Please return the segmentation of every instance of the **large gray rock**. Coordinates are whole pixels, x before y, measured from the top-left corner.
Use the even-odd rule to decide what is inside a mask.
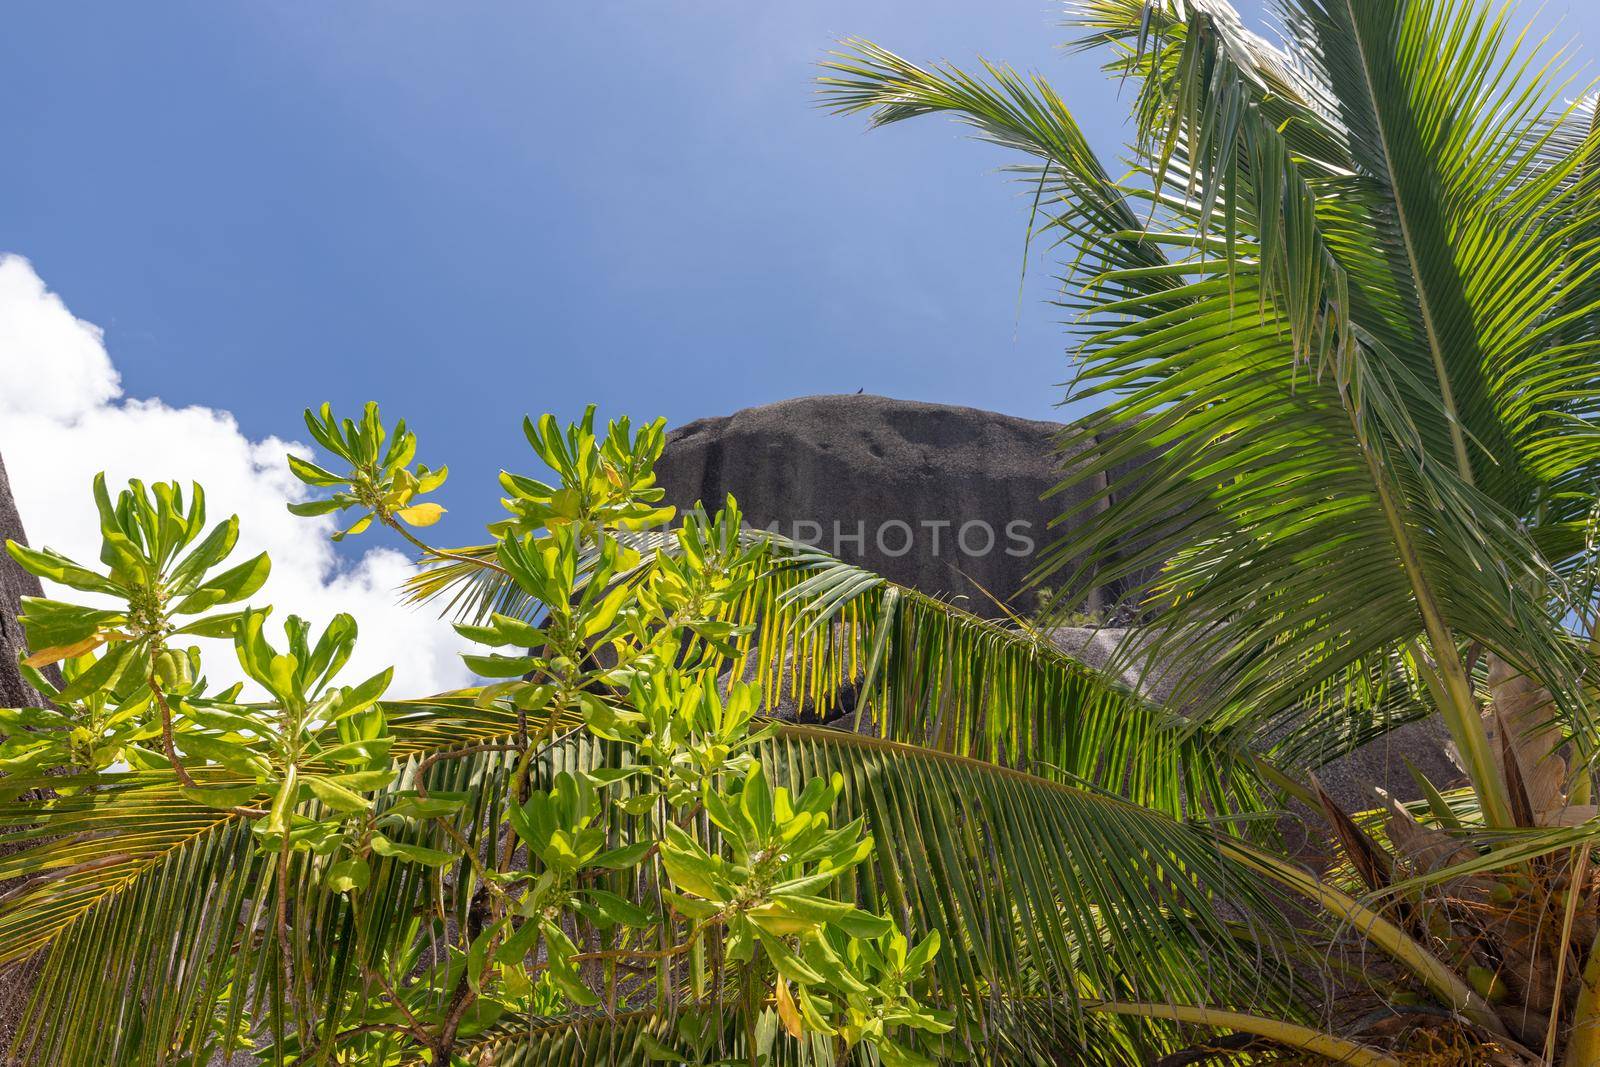
[[[1084,498],[1040,498],[1064,477],[1055,441],[1064,426],[962,407],[898,400],[870,395],[834,395],[799,398],[692,422],[671,431],[656,473],[670,503],[682,508],[700,502],[713,511],[732,493],[752,526],[777,529],[926,593],[959,598],[966,609],[990,617],[1004,614],[995,601],[1022,615],[1037,607],[1037,598],[1024,590],[1025,579],[1054,537],[1050,522]],[[1085,608],[1097,611],[1115,602],[1119,589],[1093,589]]]

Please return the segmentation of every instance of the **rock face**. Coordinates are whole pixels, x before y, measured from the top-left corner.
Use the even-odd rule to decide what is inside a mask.
[[[24,683],[16,667],[19,649],[23,648],[23,631],[17,620],[21,596],[43,596],[39,580],[21,569],[7,554],[0,552],[0,708],[25,705],[37,699],[37,694]],[[27,544],[26,536],[10,489],[3,458],[0,456],[0,546],[8,539]]]
[[[1040,498],[1060,482],[1064,471],[1054,446],[1062,424],[1028,420],[969,408],[896,400],[870,395],[810,396],[691,422],[672,431],[656,472],[669,502],[682,508],[700,501],[713,511],[732,493],[752,526],[775,529],[927,593],[960,598],[964,608],[989,617],[1002,615],[997,600],[1021,615],[1032,611],[1038,600],[1022,586],[1054,536],[1049,523],[1083,498]],[[1096,589],[1086,606],[1096,610],[1115,601],[1117,589]]]
[[[43,595],[38,580],[17,566],[7,553],[0,552],[0,707],[24,706],[39,700],[37,693],[24,682],[17,668],[18,654],[23,645],[23,631],[17,620],[20,597]],[[20,1013],[25,1004],[34,964],[0,975],[0,1056],[9,1045]],[[16,506],[11,494],[3,460],[0,456],[0,545],[9,538],[26,544],[26,538]],[[0,856],[9,851],[0,837]]]

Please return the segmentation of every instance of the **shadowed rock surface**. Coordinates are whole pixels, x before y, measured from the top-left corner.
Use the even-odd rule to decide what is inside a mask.
[[[17,668],[19,652],[24,646],[22,629],[17,620],[21,596],[41,596],[42,591],[38,580],[19,567],[6,553],[0,552],[0,707],[26,706],[39,700],[38,694],[24,682]],[[30,984],[31,969],[0,974],[0,1056],[8,1048]],[[26,544],[26,536],[10,489],[3,458],[0,456],[0,544],[9,539]],[[0,837],[0,856],[10,851]]]
[[[777,529],[926,593],[960,599],[966,609],[991,618],[1002,614],[993,599],[1022,615],[1032,611],[1038,600],[1022,588],[1040,553],[1055,539],[1050,522],[1085,499],[1083,494],[1040,499],[1064,477],[1054,444],[1063,424],[1023,419],[971,408],[898,400],[870,395],[830,395],[799,398],[696,421],[672,430],[656,473],[669,502],[683,509],[701,500],[713,512],[732,493],[752,526]],[[1095,589],[1086,606],[1096,610],[1115,601],[1118,589]]]
[[[43,596],[39,581],[16,564],[8,554],[0,553],[0,706],[9,707],[26,705],[38,699],[37,693],[24,683],[16,667],[18,652],[23,646],[23,631],[17,620],[21,596]],[[25,544],[27,540],[18,510],[12,497],[3,458],[0,456],[0,544],[9,539]]]

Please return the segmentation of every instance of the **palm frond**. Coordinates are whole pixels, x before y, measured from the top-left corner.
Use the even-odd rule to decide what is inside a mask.
[[[1426,718],[1436,711],[1403,655],[1391,652],[1353,662],[1342,674],[1332,676],[1304,693],[1299,701],[1258,723],[1251,724],[1255,732],[1252,746],[1268,754],[1276,766],[1285,769],[1318,769],[1376,741],[1400,727]]]
[[[385,701],[381,703],[395,740],[392,751],[395,756],[424,757],[434,753],[517,735],[522,723],[516,712],[501,702],[480,700],[481,690],[472,689],[412,700]],[[581,721],[575,717],[558,723],[559,729],[576,725]]]
[[[947,66],[923,68],[868,41],[853,39],[821,65],[824,73],[818,80],[824,105],[839,114],[870,113],[873,125],[884,125],[924,115],[945,114],[972,128],[982,140],[1031,156],[1039,162],[1014,170],[1032,190],[1036,216],[1047,220],[1038,232],[1074,249],[1077,270],[1088,277],[1112,270],[1129,271],[1129,284],[1138,285],[1139,268],[1163,266],[1167,258],[1158,244],[1144,239],[1130,193],[1112,179],[1063,101],[1041,77],[1024,78],[1008,67],[983,63],[986,80]],[[1158,273],[1154,284],[1166,284]]]
[[[0,914],[0,962],[15,964],[42,953],[30,1003],[18,1024],[16,1052],[23,1063],[145,1063],[193,1018],[208,1019],[227,983],[219,977],[237,966],[248,972],[253,945],[238,930],[263,873],[246,826],[238,817],[188,801],[170,784],[107,782],[91,793],[4,808],[0,815],[8,825],[34,825],[17,835],[44,840],[1,861],[0,879],[26,871],[44,871],[13,889]]]
[[[458,547],[450,550],[451,558],[421,560],[421,570],[405,579],[403,596],[408,602],[416,604],[442,599],[441,615],[452,615],[463,618],[484,618],[493,611],[522,618],[537,610],[535,599],[485,565],[495,559],[496,544],[490,543]]]
[[[139,1064],[184,1038],[183,1047],[209,1050],[263,1025],[270,1011],[284,1007],[271,965],[277,949],[261,910],[276,891],[271,864],[264,861],[244,819],[188,800],[166,776],[121,773],[70,781],[84,791],[43,801],[23,801],[0,807],[0,823],[20,828],[7,839],[33,844],[0,860],[0,881],[29,874],[8,892],[0,913],[0,967],[43,960],[15,1041],[26,1062]],[[470,793],[477,799],[456,827],[467,840],[480,843],[484,828],[499,823],[510,765],[502,752],[475,749],[483,740],[516,734],[517,719],[493,706],[478,708],[470,700],[445,698],[435,703],[412,701],[393,704],[397,790],[411,788],[418,769],[433,755],[428,781],[434,791]],[[394,922],[424,907],[432,890],[428,880],[394,862],[381,861],[374,877],[393,909],[377,909],[364,917],[363,941],[379,959],[408,928]],[[336,894],[321,888],[313,866],[297,857],[293,872],[298,898],[310,902],[300,928],[307,939],[337,941],[351,917]],[[337,1006],[348,982],[361,980],[351,958],[317,954],[304,961],[324,1002]],[[203,785],[239,785],[238,780],[214,773],[199,775]],[[411,843],[437,847],[447,844],[438,833]],[[113,1040],[101,1028],[116,1019]]]
[[[982,1021],[989,999],[1040,998],[1078,1006],[1095,999],[1127,999],[1185,1003],[1278,1003],[1288,976],[1273,964],[1290,935],[1275,924],[1272,886],[1225,857],[1212,833],[1101,793],[1057,783],[968,758],[832,730],[789,726],[761,755],[776,780],[800,781],[837,772],[846,778],[840,818],[864,817],[877,845],[873,866],[857,878],[854,891],[870,908],[890,910],[914,930],[939,930],[948,948],[934,961],[935,1001],[965,1006]],[[1245,949],[1218,909],[1225,899],[1254,926],[1254,947]]]
[[[1553,91],[1541,74],[1522,79],[1499,24],[1470,3],[1298,5],[1288,23],[1307,43],[1278,50],[1247,31],[1226,5],[1099,0],[1081,5],[1097,40],[1120,48],[1112,70],[1138,79],[1143,178],[1150,219],[1124,236],[1169,248],[1170,265],[1108,269],[1065,303],[1084,314],[1074,398],[1109,397],[1098,418],[1069,430],[1062,445],[1078,462],[1066,486],[1086,498],[1040,574],[1065,590],[1065,608],[1088,583],[1134,582],[1151,619],[1145,662],[1182,665],[1179,701],[1207,723],[1272,717],[1352,670],[1371,670],[1417,639],[1439,660],[1453,708],[1452,728],[1479,781],[1492,782],[1456,642],[1475,639],[1554,683],[1569,724],[1587,725],[1591,714],[1572,684],[1583,669],[1560,622],[1562,551],[1574,552],[1571,525],[1592,499],[1599,457],[1585,407],[1596,393],[1593,343],[1562,343],[1564,324],[1587,312],[1560,302],[1592,277],[1597,248],[1573,241],[1579,208],[1570,183],[1577,162],[1540,160],[1525,139]],[[857,80],[878,79],[884,100],[904,91],[895,65],[877,59]],[[1539,508],[1555,531],[1529,534],[1531,499],[1563,497]],[[976,125],[991,121],[987,102],[966,94]],[[1402,157],[1383,132],[1409,121]],[[1357,72],[1382,88],[1351,101]],[[1019,147],[1037,159],[1048,146],[1019,135]],[[1452,176],[1428,184],[1443,159]],[[919,113],[885,106],[883,119]],[[1104,484],[1096,471],[1131,471]]]
[[[1549,109],[1554,90],[1543,71],[1524,77],[1526,56],[1505,42],[1505,21],[1472,2],[1401,5],[1350,1],[1292,7],[1293,70],[1307,100],[1338,102],[1338,124],[1349,155],[1330,176],[1299,165],[1291,132],[1328,121],[1327,109],[1306,104],[1291,123],[1270,118],[1261,71],[1259,43],[1208,5],[1186,10],[1160,4],[1146,71],[1141,122],[1165,154],[1181,150],[1184,201],[1175,211],[1204,233],[1215,201],[1222,203],[1231,277],[1241,250],[1259,262],[1259,303],[1279,304],[1298,352],[1316,335],[1323,374],[1304,388],[1344,408],[1388,535],[1416,609],[1395,597],[1390,622],[1425,630],[1464,707],[1471,703],[1452,646],[1457,633],[1485,642],[1570,694],[1581,670],[1547,598],[1562,598],[1556,536],[1527,537],[1521,525],[1536,499],[1562,497],[1540,507],[1540,524],[1571,525],[1587,510],[1599,466],[1589,409],[1600,372],[1591,340],[1572,344],[1566,325],[1592,315],[1595,303],[1569,301],[1594,275],[1596,247],[1572,241],[1593,214],[1586,178],[1574,182],[1586,150],[1554,163],[1539,157],[1526,134]],[[1126,342],[1107,318],[1119,360],[1091,363],[1086,376],[1115,389],[1155,354]],[[1143,394],[1141,410],[1214,391],[1214,382]],[[1280,597],[1285,574],[1258,566],[1252,588]],[[1480,785],[1487,776],[1473,744],[1457,732]],[[1588,706],[1566,696],[1568,720],[1588,725]],[[1207,614],[1178,591],[1168,598],[1193,618]],[[1166,154],[1149,171],[1158,185],[1168,181]],[[1223,561],[1200,550],[1209,582]],[[1383,643],[1366,641],[1361,656],[1380,654]]]
[[[1070,156],[1059,149],[1056,128],[1077,129],[1058,100],[1041,92],[1027,106],[1013,103],[1029,93],[1014,80],[991,86],[955,71],[926,71],[874,47],[861,45],[859,58],[825,64],[824,90],[844,108],[876,106],[875,121],[888,122],[937,109],[957,114],[1001,142],[1041,160],[1076,159],[1077,186],[1102,184],[1104,201],[1116,196],[1120,212],[1083,219],[1073,187],[1054,200],[1076,247],[1139,248],[1139,260],[1088,253],[1087,259],[1109,267],[1098,272],[1080,270],[1075,252],[1069,272],[1090,283],[1092,295],[1065,298],[1072,308],[1094,310],[1096,323],[1124,323],[1137,330],[1136,315],[1149,314],[1170,330],[1133,360],[1100,370],[1121,387],[1158,378],[1163,368],[1142,369],[1155,350],[1176,358],[1186,350],[1214,354],[1213,366],[1235,361],[1234,350],[1265,343],[1272,356],[1235,369],[1234,379],[1262,383],[1242,396],[1252,424],[1276,428],[1278,437],[1259,452],[1284,457],[1315,442],[1349,437],[1348,421],[1337,406],[1320,410],[1294,394],[1294,353],[1281,340],[1285,319],[1263,313],[1251,316],[1252,290],[1233,274],[1194,286],[1190,251],[1178,244],[1179,265],[1165,266],[1166,254],[1151,254],[1169,234],[1148,232],[1129,204],[1139,193],[1107,186],[1099,163]],[[1175,539],[1201,540],[1195,507],[1221,512],[1197,491],[1189,498],[1152,499],[1181,467],[1174,455],[1192,464],[1203,450],[1209,472],[1219,456],[1214,439],[1186,448],[1178,439],[1171,410],[1163,418],[1141,417],[1170,405],[1170,397],[1140,398],[1065,434],[1064,450],[1086,449],[1079,482],[1094,480],[1099,471],[1134,470],[1134,474],[1100,490],[1080,484],[1091,500],[1082,510],[1100,512],[1116,499],[1123,507],[1091,523],[1080,538],[1065,537],[1046,555],[1047,568],[1080,567],[1065,583],[1068,604],[1088,573],[1137,588],[1172,555]],[[1326,497],[1341,486],[1307,483],[1311,517],[1327,510]],[[1262,693],[1211,684],[1220,705],[1261,698]],[[1134,35],[1145,32],[1142,4],[1104,5],[1128,8]],[[1210,368],[1187,376],[1190,383],[1216,384],[1222,371]],[[1285,681],[1278,700],[1286,704],[1299,696],[1301,679]],[[1116,561],[1094,549],[1115,539],[1124,555]],[[1050,116],[1054,124],[1018,122],[1015,114]],[[1261,377],[1280,379],[1286,398],[1275,396]],[[1102,330],[1106,348],[1134,342]],[[1288,72],[1289,64],[1262,59],[1258,67]],[[1232,432],[1240,418],[1219,421],[1223,432]],[[1344,482],[1358,489],[1359,471],[1350,471]],[[1305,426],[1309,415],[1320,416],[1323,426]],[[1147,490],[1136,499],[1130,489],[1142,483]],[[1179,702],[1196,703],[1190,691]],[[1091,365],[1080,376],[1096,377]],[[1273,83],[1289,83],[1285,72]],[[1263,45],[1254,54],[1270,57]]]
[[[1094,785],[1175,817],[1227,816],[1263,812],[1273,806],[1249,748],[1232,746],[1212,730],[1194,730],[1177,715],[1129,690],[1120,680],[1070,658],[1041,634],[1005,627],[816,552],[793,565],[771,568],[731,617],[757,627],[739,669],[762,683],[769,707],[785,699],[817,708],[822,719],[848,694],[856,721],[869,723],[876,736],[978,759],[1053,779]]]
[[[775,780],[796,785],[814,776],[841,773],[847,781],[837,818],[863,818],[875,844],[873,859],[839,888],[844,897],[896,916],[909,930],[939,930],[945,947],[932,964],[919,1000],[956,1011],[962,1022],[955,1038],[971,1053],[1004,1049],[1010,1062],[1056,1062],[1069,1052],[1090,1062],[1131,1065],[1186,1046],[1193,1036],[1182,1024],[1251,1029],[1293,1040],[1309,1039],[1286,998],[1297,981],[1290,960],[1301,959],[1291,931],[1280,924],[1282,883],[1268,875],[1275,863],[1200,826],[1175,821],[1110,796],[958,756],[818,727],[789,726],[765,743],[760,757]],[[494,1053],[497,1063],[606,1062],[645,1046],[676,1047],[674,1022],[683,1014],[706,1013],[721,1019],[714,1002],[689,1001],[664,1014],[634,1006],[616,1015],[504,1020],[478,1035],[469,1050]],[[783,1062],[832,1064],[826,1043],[792,1043],[766,1018],[763,1034]],[[570,766],[605,757],[592,743],[575,738]],[[717,1056],[739,1056],[743,1034],[719,1034]],[[1367,1054],[1360,1044],[1332,1037],[1330,1047]],[[1389,928],[1419,960],[1427,952]],[[1318,886],[1309,876],[1297,875],[1297,891]]]
[[[1401,7],[1361,0],[1297,10],[1290,25],[1322,66],[1328,85],[1340,102],[1354,162],[1383,209],[1373,212],[1328,210],[1328,219],[1385,252],[1386,265],[1362,287],[1370,292],[1386,281],[1404,298],[1402,316],[1366,314],[1361,321],[1425,381],[1435,384],[1456,425],[1457,464],[1466,479],[1509,509],[1523,514],[1531,491],[1577,466],[1595,467],[1594,445],[1570,440],[1571,427],[1552,417],[1577,390],[1592,398],[1600,369],[1586,349],[1552,342],[1572,309],[1559,308],[1573,284],[1596,270],[1595,249],[1569,247],[1572,227],[1595,217],[1593,177],[1580,174],[1586,151],[1575,149],[1555,161],[1530,134],[1560,107],[1560,59],[1544,59],[1512,39],[1509,12],[1462,0]]]
[[[1062,780],[1091,783],[1175,816],[1261,814],[1273,804],[1250,749],[1226,743],[1217,731],[1194,729],[1170,711],[1141,697],[1112,676],[1074,660],[1037,633],[1006,628],[836,558],[821,550],[766,531],[750,530],[747,539],[766,548],[762,575],[724,618],[747,629],[724,668],[761,686],[765,706],[824,720],[842,715],[886,738],[948,751]],[[501,576],[463,567],[454,578],[488,594],[482,603],[504,603],[506,582]],[[472,712],[489,732],[507,725],[506,713],[474,708]],[[639,546],[675,552],[671,535],[656,533]],[[426,717],[439,714],[430,703]]]

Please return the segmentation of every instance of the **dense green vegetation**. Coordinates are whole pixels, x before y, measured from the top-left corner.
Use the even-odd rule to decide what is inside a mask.
[[[420,498],[446,476],[413,464],[416,438],[369,406],[359,422],[306,413],[335,470],[291,456],[294,473],[330,493],[293,511],[352,513],[342,538],[376,525],[403,535],[423,556],[413,596],[454,595],[462,635],[490,649],[466,661],[489,685],[415,701],[386,700],[389,672],[349,685],[335,680],[358,635],[355,620],[339,615],[319,634],[292,615],[273,638],[266,607],[242,607],[269,574],[265,556],[222,570],[238,536],[234,518],[207,529],[203,491],[134,483],[114,500],[97,481],[104,544],[99,569],[11,543],[12,558],[45,579],[119,604],[27,600],[28,676],[49,706],[7,711],[3,817],[31,846],[0,863],[0,876],[19,876],[0,915],[4,959],[42,961],[16,1053],[29,1063],[196,1063],[243,1048],[270,1062],[320,1063],[775,1062],[835,1062],[855,1055],[892,1065],[963,1056],[1021,1021],[1074,1030],[1044,995],[1055,982],[1113,1022],[1061,1040],[1114,1050],[1146,1044],[1142,1025],[1116,1022],[1139,983],[1208,988],[1201,959],[1230,936],[1211,910],[1211,885],[1265,894],[1248,867],[1216,849],[1209,830],[1179,822],[1186,787],[1227,806],[1265,807],[1249,758],[1210,754],[1211,742],[1022,635],[985,624],[794,543],[743,529],[736,505],[682,516],[669,534],[651,468],[663,445],[662,425],[527,422],[527,437],[555,483],[503,474],[508,511],[492,545],[436,550],[417,537],[441,512]],[[823,701],[849,677],[863,678],[879,737],[758,720],[780,692]],[[195,637],[229,636],[253,692],[209,687]]]
[[[743,528],[736,504],[674,516],[653,481],[662,425],[526,423],[541,476],[501,475],[507,514],[481,546],[428,545],[445,471],[420,466],[406,426],[307,411],[307,429],[329,459],[288,462],[319,495],[293,511],[347,516],[343,537],[387,530],[419,554],[409,595],[458,617],[481,688],[394,700],[387,675],[342,681],[357,621],[268,626],[265,556],[228,567],[238,522],[208,525],[200,487],[95,484],[104,545],[98,567],[9,544],[18,564],[83,598],[26,602],[27,672],[47,706],[0,711],[0,819],[26,847],[0,859],[0,964],[35,964],[14,1056],[23,1064],[201,1064],[241,1048],[270,1064],[1101,1063],[1591,1064],[1600,1062],[1600,903],[1591,862],[1600,372],[1600,207],[1594,98],[1564,104],[1559,76],[1468,0],[1285,0],[1286,44],[1268,46],[1219,3],[1086,0],[1074,17],[1135,103],[1131,172],[1113,180],[1049,85],[991,65],[979,76],[918,66],[864,42],[827,64],[825,100],[880,123],[946,113],[1023,157],[1036,243],[1059,248],[1077,375],[1072,393],[1104,404],[1070,439],[1089,501],[1039,577],[1055,592],[1043,621],[1014,628],[983,621],[799,544]],[[1440,718],[1462,756],[1465,784],[1419,781],[1423,802],[1345,813],[1316,784],[1316,768],[1398,725]],[[1043,632],[1089,580],[1135,586],[1122,611],[1142,622],[1117,666],[1163,672],[1176,691],[1163,708],[1057,653]],[[1343,858],[1322,876],[1294,862],[1276,819],[1291,801],[1310,806]],[[768,721],[780,695],[817,708],[852,699],[855,731]],[[230,638],[249,689],[209,685],[196,638]]]
[[[1372,1032],[1376,1047],[1457,1046],[1462,1061],[1600,1063],[1600,972],[1592,866],[1596,482],[1600,469],[1600,306],[1595,96],[1578,93],[1556,59],[1514,34],[1510,11],[1467,0],[1280,0],[1281,46],[1250,33],[1223,2],[1083,0],[1072,8],[1082,44],[1107,53],[1106,72],[1128,87],[1136,136],[1123,179],[1095,157],[1067,106],[1046,84],[991,65],[981,76],[918,66],[866,42],[830,62],[824,90],[831,106],[885,123],[945,113],[1025,158],[1018,168],[1037,206],[1033,235],[1063,252],[1061,303],[1073,318],[1076,397],[1103,397],[1101,413],[1068,438],[1087,472],[1148,455],[1135,474],[1087,494],[1098,514],[1056,544],[1050,568],[1065,610],[1085,573],[1127,578],[1157,566],[1133,598],[1148,620],[1127,661],[1162,665],[1195,726],[1272,753],[1286,789],[1324,812],[1351,868],[1345,872],[1416,944],[1387,951],[1398,971],[1364,975],[1356,1001],[1325,992],[1301,1009],[1327,1032]],[[1359,824],[1329,805],[1306,772],[1356,742],[1423,715],[1447,726],[1470,785],[1457,793],[1419,782],[1430,802]],[[1397,1015],[1419,982],[1449,1023]]]

